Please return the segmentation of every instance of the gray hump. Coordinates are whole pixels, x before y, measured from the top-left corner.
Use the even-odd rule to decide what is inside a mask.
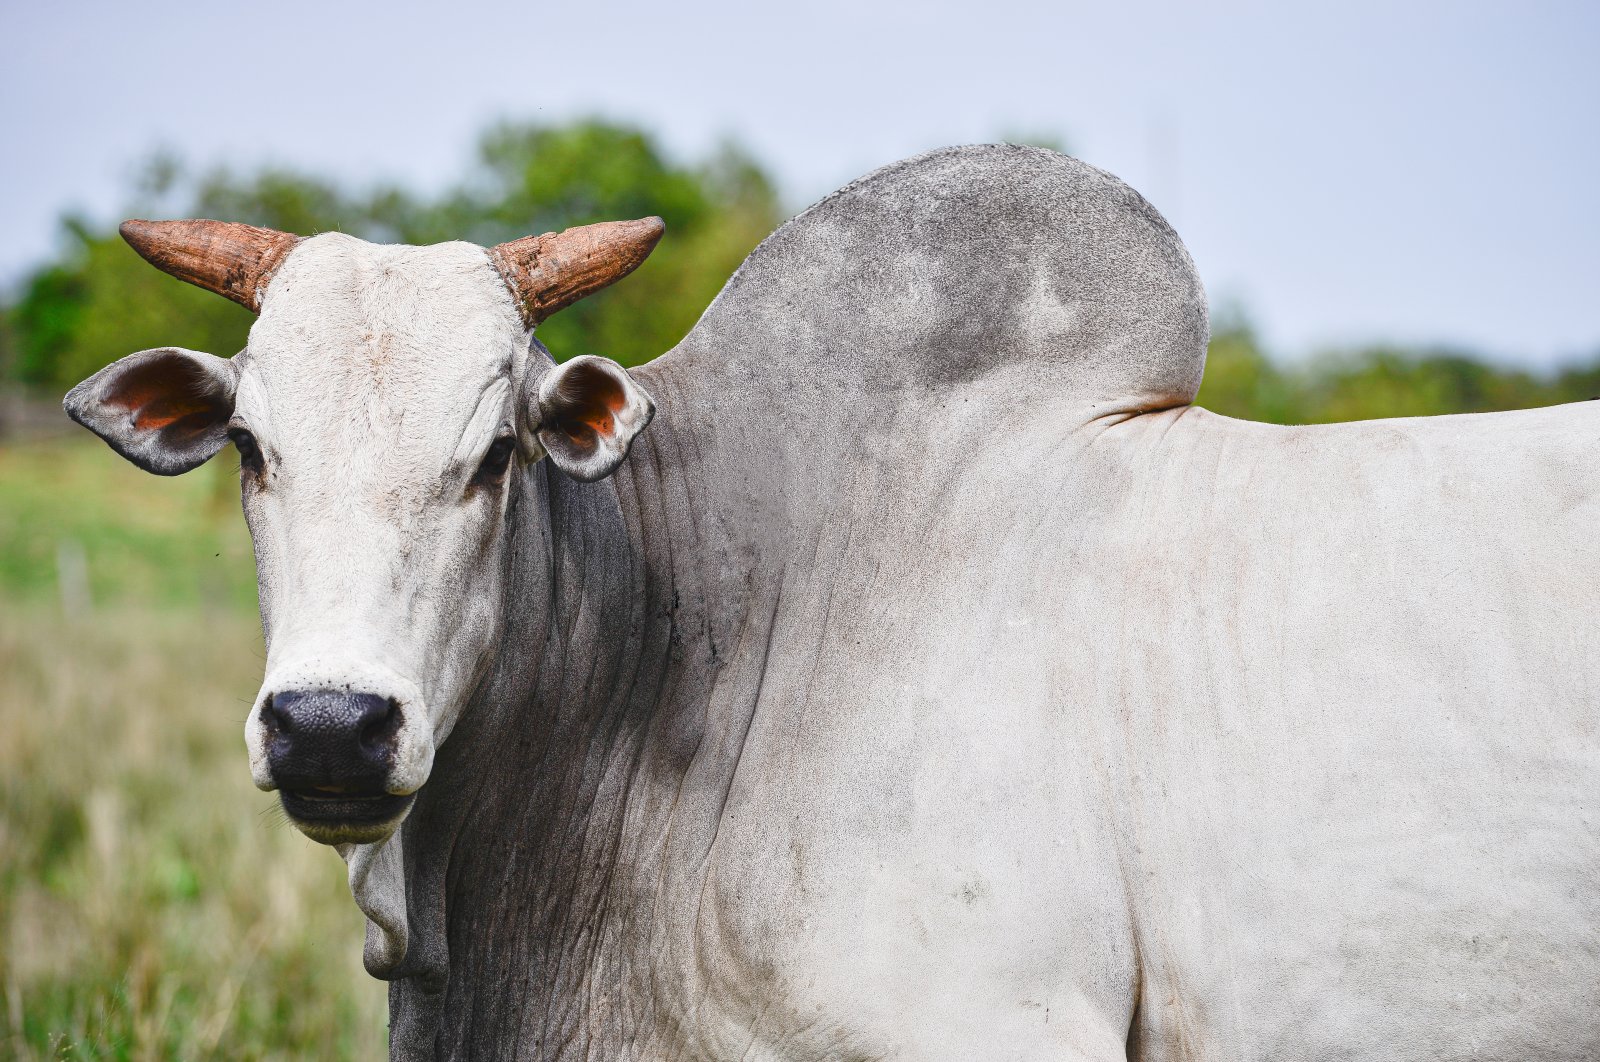
[[[1094,399],[1110,398],[1140,409],[1189,402],[1199,387],[1208,329],[1204,291],[1191,259],[1171,227],[1138,193],[1102,170],[1054,152],[1009,144],[946,148],[892,164],[847,185],[781,227],[750,255],[678,350],[694,362],[701,357],[784,364],[796,373],[840,375],[881,385],[947,386],[1022,362],[1043,383]]]

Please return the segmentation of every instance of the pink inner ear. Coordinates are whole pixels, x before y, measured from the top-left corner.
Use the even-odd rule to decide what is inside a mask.
[[[166,428],[177,422],[193,417],[198,414],[209,418],[211,410],[207,404],[178,402],[156,397],[137,405],[130,403],[125,407],[134,410],[134,423],[137,428],[145,430],[157,430]]]
[[[606,371],[586,368],[573,373],[571,379],[564,381],[557,396],[566,406],[555,426],[578,446],[589,449],[597,443],[597,436],[615,434],[615,416],[625,408],[627,400],[624,388]]]
[[[205,381],[186,365],[162,360],[133,369],[116,379],[112,389],[102,401],[108,407],[126,410],[132,414],[134,427],[140,430],[160,431],[175,428],[185,434],[200,431],[228,413],[225,406],[203,388]]]

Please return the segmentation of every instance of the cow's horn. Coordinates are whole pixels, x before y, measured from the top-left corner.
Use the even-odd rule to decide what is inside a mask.
[[[488,253],[518,303],[525,325],[530,329],[556,312],[628,275],[644,261],[664,233],[664,223],[658,216],[632,221],[599,223],[521,239],[492,247]]]
[[[174,277],[226,297],[258,313],[271,276],[301,238],[294,235],[243,224],[204,220],[150,221],[130,220],[123,222],[119,231],[126,242],[149,263]]]

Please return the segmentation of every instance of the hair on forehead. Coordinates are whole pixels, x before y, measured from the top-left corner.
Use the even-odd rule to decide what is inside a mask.
[[[269,373],[305,373],[312,377],[343,376],[345,384],[359,387],[397,385],[407,389],[469,387],[474,394],[486,377],[502,373],[526,344],[527,334],[514,300],[482,248],[461,242],[421,247],[373,244],[337,232],[306,239],[287,259],[273,283],[251,335],[250,351]]]

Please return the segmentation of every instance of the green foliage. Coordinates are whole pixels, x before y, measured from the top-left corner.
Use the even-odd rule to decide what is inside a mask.
[[[661,353],[682,337],[739,262],[780,220],[773,184],[748,155],[728,144],[692,165],[672,161],[642,130],[595,121],[559,126],[502,123],[483,136],[474,164],[457,186],[430,200],[390,186],[357,192],[284,168],[242,175],[223,169],[189,180],[177,160],[159,154],[150,161],[128,209],[132,215],[215,217],[305,234],[335,230],[388,242],[427,243],[464,238],[485,245],[586,223],[659,215],[667,222],[667,236],[646,264],[628,280],[561,313],[540,327],[540,337],[558,357],[597,352],[634,365]],[[143,263],[110,228],[71,218],[64,223],[67,251],[27,279],[6,316],[0,366],[15,383],[58,393],[127,352],[173,344],[225,355],[243,348],[252,317],[246,310],[172,279]]]
[[[692,169],[670,166],[642,132],[595,123],[559,128],[501,125],[484,136],[480,156],[488,187],[449,201],[437,216],[435,231],[413,234],[422,239],[465,238],[486,245],[535,232],[612,219],[661,215],[668,234],[644,266],[627,280],[556,315],[539,328],[540,339],[560,357],[599,352],[627,364],[639,364],[666,350],[684,335],[749,251],[779,222],[779,211],[773,185],[750,158],[729,144]]]
[[[24,384],[60,393],[123,354],[152,347],[174,345],[229,355],[242,348],[252,317],[248,311],[216,296],[168,278],[139,259],[114,232],[97,232],[82,223],[69,226],[73,246],[65,258],[32,276],[10,315],[18,340],[14,378]]]
[[[1211,339],[1199,405],[1231,416],[1284,424],[1326,423],[1353,420],[1506,410],[1585,400],[1600,395],[1600,359],[1546,376],[1499,366],[1457,351],[1409,351],[1387,346],[1325,353],[1298,365],[1282,366],[1266,356],[1250,326],[1236,315],[1226,315]]]

